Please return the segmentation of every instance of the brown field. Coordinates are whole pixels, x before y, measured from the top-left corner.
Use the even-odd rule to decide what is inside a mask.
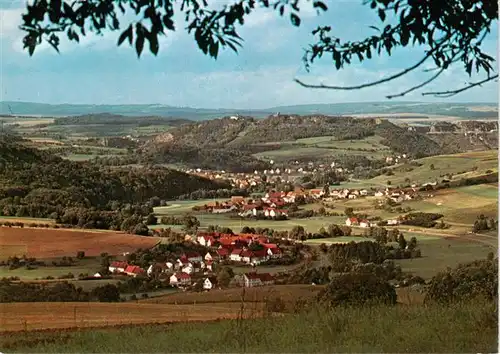
[[[286,302],[293,302],[301,298],[305,299],[309,299],[317,295],[324,287],[320,285],[315,286],[311,285],[282,285],[247,288],[244,289],[244,298],[245,302],[255,302],[259,303],[264,302],[268,299],[279,297]],[[142,300],[139,302],[154,304],[179,304],[212,303],[236,303],[241,302],[243,293],[243,288],[233,288],[221,290],[213,290],[209,292],[197,293],[180,293]]]
[[[87,256],[97,256],[104,252],[113,255],[121,254],[125,252],[132,252],[140,248],[146,249],[154,246],[161,240],[158,238],[137,236],[123,233],[107,232],[93,232],[77,230],[48,229],[28,228],[16,228],[0,227],[0,258],[5,259],[12,256],[23,256],[34,257],[40,259],[67,256],[75,256],[78,251],[84,251]]]
[[[138,301],[141,303],[158,304],[172,304],[185,305],[208,304],[218,304],[222,303],[226,305],[231,303],[235,305],[240,304],[243,296],[246,303],[254,303],[261,304],[270,299],[280,298],[287,304],[292,305],[299,300],[311,300],[326,286],[320,285],[292,284],[294,285],[279,285],[250,288],[246,288],[243,294],[243,288],[235,288],[220,290],[213,290],[209,292],[197,293],[176,293]],[[419,304],[423,303],[423,295],[414,291],[409,288],[397,288],[398,302],[405,304]]]
[[[240,310],[239,304],[229,303],[222,303],[215,305],[162,305],[138,303],[82,303],[76,302],[56,303],[44,303],[39,302],[35,303],[0,303],[0,310],[2,317],[0,324],[0,332],[7,332],[51,329],[104,327],[131,324],[145,324],[202,321],[211,321],[221,319],[231,319],[238,318]],[[247,307],[244,313],[245,318],[262,315],[262,306]]]

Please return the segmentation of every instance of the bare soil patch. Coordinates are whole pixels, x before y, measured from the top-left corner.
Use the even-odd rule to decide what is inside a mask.
[[[155,246],[160,240],[159,238],[138,236],[123,233],[101,232],[91,232],[79,230],[73,230],[26,228],[18,228],[0,227],[0,258],[5,259],[12,256],[23,256],[34,257],[38,259],[50,258],[66,256],[75,256],[78,251],[84,251],[87,256],[98,256],[104,252],[114,255],[135,251],[140,248],[145,249]]]

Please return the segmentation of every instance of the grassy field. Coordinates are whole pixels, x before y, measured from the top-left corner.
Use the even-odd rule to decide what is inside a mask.
[[[176,304],[180,305],[184,304],[188,305],[199,304],[226,303],[240,303],[243,297],[245,302],[254,303],[263,303],[270,299],[279,298],[286,302],[294,302],[300,298],[309,299],[317,295],[324,287],[320,285],[319,286],[305,285],[278,285],[274,286],[270,286],[251,288],[235,288],[220,290],[215,290],[205,293],[179,293],[150,299],[138,300],[142,303],[157,304]]]
[[[441,180],[445,174],[452,174],[461,179],[460,173],[466,172],[470,178],[471,174],[470,171],[474,170],[475,175],[485,174],[487,170],[498,171],[498,150],[489,150],[451,155],[443,155],[430,157],[417,160],[422,165],[418,167],[416,166],[394,166],[392,169],[394,175],[390,176],[382,175],[366,181],[368,183],[385,184],[390,180],[392,185],[404,184],[407,177],[413,182],[423,183],[436,180]],[[410,172],[406,168],[414,168]],[[434,164],[434,170],[430,168]]]
[[[382,138],[378,136],[373,136],[358,140],[336,140],[334,136],[322,136],[318,137],[306,138],[280,143],[281,148],[277,150],[266,151],[253,155],[259,158],[272,159],[276,161],[287,160],[293,157],[310,157],[311,159],[320,158],[338,155],[363,155],[369,158],[382,158],[390,154],[390,150],[385,146],[380,143]]]
[[[134,251],[140,248],[150,248],[157,244],[161,239],[153,237],[143,237],[123,233],[83,231],[79,230],[13,228],[0,227],[0,257],[5,259],[11,256],[20,256],[24,255],[40,259],[66,256],[70,256],[74,257],[78,251],[84,251],[87,256],[97,256],[104,252],[113,255]]]
[[[49,225],[55,224],[55,219],[45,218],[20,217],[0,216],[0,222],[21,222],[25,224],[35,223],[36,224],[51,224]]]
[[[365,353],[383,352],[404,353],[428,353],[497,352],[497,330],[493,304],[469,303],[459,305],[397,306],[390,308],[385,306],[368,308],[338,308],[334,312],[318,307],[306,313],[241,321],[222,321],[206,323],[187,323],[164,326],[120,326],[115,329],[69,332],[55,331],[51,333],[21,333],[3,337],[0,344],[5,352],[63,352],[67,353],[96,352],[106,353],[129,352],[215,352],[234,353],[238,352],[271,353],[295,352],[310,353],[328,352]],[[142,313],[157,318],[169,311],[145,307]],[[66,322],[72,322],[72,308]],[[208,318],[212,312],[208,310],[203,318]],[[159,305],[165,308],[169,305]]]
[[[196,321],[205,321],[228,318],[236,318],[239,310],[239,304],[229,303],[223,303],[211,305],[177,305],[134,303],[70,303],[40,302],[36,303],[0,303],[0,310],[2,317],[0,332],[64,328],[77,328],[109,326],[128,324],[166,323]],[[260,304],[246,311],[246,316],[253,314],[258,314],[263,310]]]
[[[484,259],[493,248],[481,243],[470,240],[450,239],[440,239],[419,241],[418,246],[421,250],[422,254],[421,258],[394,261],[402,266],[403,271],[412,273],[426,279],[430,279],[440,271],[444,271],[449,267],[453,268],[459,264],[479,259]]]
[[[23,267],[11,270],[7,267],[0,267],[0,278],[7,277],[18,277],[25,282],[50,276],[57,279],[59,276],[66,275],[71,272],[73,274],[77,277],[80,274],[87,274],[92,275],[100,269],[100,260],[96,258],[88,258],[76,260],[75,255],[70,255],[77,263],[73,266],[63,267],[47,266],[34,269],[27,269]],[[48,265],[51,262],[47,262]]]

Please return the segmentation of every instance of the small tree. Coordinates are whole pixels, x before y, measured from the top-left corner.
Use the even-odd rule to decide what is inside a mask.
[[[400,234],[398,239],[398,243],[401,250],[402,250],[406,249],[407,243],[405,239],[403,234]]]
[[[354,215],[354,209],[352,207],[348,207],[344,209],[344,214],[348,217],[353,217]]]
[[[231,281],[234,276],[234,271],[229,267],[221,267],[216,275],[218,284],[222,287],[227,287]]]
[[[76,255],[77,260],[78,259],[82,259],[85,258],[85,252],[83,251],[78,251]]]
[[[154,214],[150,213],[146,218],[145,222],[147,226],[148,225],[156,225],[158,221],[158,219]]]

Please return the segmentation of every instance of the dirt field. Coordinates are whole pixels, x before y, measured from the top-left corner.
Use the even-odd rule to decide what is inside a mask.
[[[177,293],[170,295],[150,299],[140,300],[142,303],[159,304],[167,304],[222,303],[240,303],[243,293],[243,288],[231,288],[233,289],[213,290],[209,292],[199,293]],[[264,302],[268,299],[278,297],[285,301],[294,301],[300,298],[311,298],[317,295],[319,291],[323,289],[323,286],[301,285],[278,285],[274,286],[270,286],[251,288],[245,288],[244,299],[248,302]]]
[[[20,256],[24,255],[40,259],[67,256],[75,256],[78,251],[84,251],[87,256],[98,256],[104,252],[114,255],[135,251],[139,248],[150,248],[157,244],[161,239],[153,237],[144,237],[121,233],[79,231],[73,230],[26,228],[16,228],[0,227],[0,258],[5,259],[11,256]]]
[[[122,324],[143,324],[200,321],[237,318],[240,310],[239,304],[231,303],[222,303],[215,305],[162,305],[139,303],[6,303],[0,304],[0,310],[2,317],[0,324],[0,332],[5,332],[31,330],[114,326]],[[259,316],[262,312],[261,307],[253,306],[245,311],[245,317]]]

